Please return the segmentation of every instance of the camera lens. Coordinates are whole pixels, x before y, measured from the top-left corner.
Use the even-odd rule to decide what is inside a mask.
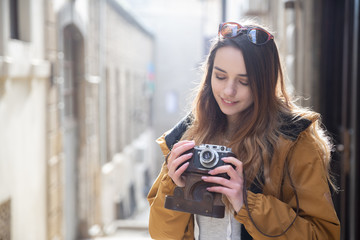
[[[215,166],[218,162],[219,157],[218,156],[217,152],[211,149],[204,149],[200,154],[200,161],[201,165],[207,168],[211,168]]]
[[[213,157],[213,153],[209,151],[204,151],[202,154],[203,161],[208,162],[210,162],[211,161]]]

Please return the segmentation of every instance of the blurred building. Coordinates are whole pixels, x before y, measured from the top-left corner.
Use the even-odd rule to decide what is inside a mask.
[[[154,130],[155,136],[153,140],[155,144],[155,139],[174,126],[188,112],[188,99],[190,95],[189,89],[195,87],[194,83],[197,79],[196,73],[201,58],[203,41],[202,40],[201,21],[202,13],[200,1],[196,0],[177,1],[171,0],[154,0],[150,1],[134,0],[119,0],[122,6],[126,7],[149,29],[155,34],[156,38],[155,44],[156,52],[155,58],[156,72],[156,86],[154,94]],[[159,147],[155,145],[156,153],[156,160],[152,169],[151,176],[151,181],[156,177],[163,161],[163,157]]]
[[[154,84],[154,38],[149,32],[114,1],[84,0],[31,0],[27,1],[1,0],[0,7],[0,239],[60,239],[73,240],[103,234],[108,224],[115,220],[128,217],[145,205],[145,197],[149,187],[149,163],[152,159],[152,149],[149,141],[153,142],[151,114]]]

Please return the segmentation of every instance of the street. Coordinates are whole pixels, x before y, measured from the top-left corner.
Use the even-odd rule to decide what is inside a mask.
[[[104,237],[97,237],[90,240],[126,240],[130,239],[135,240],[150,240],[151,238],[148,232],[148,223],[149,209],[148,207],[145,209],[140,211],[131,218],[122,220],[118,220],[114,222],[108,227],[110,234]]]

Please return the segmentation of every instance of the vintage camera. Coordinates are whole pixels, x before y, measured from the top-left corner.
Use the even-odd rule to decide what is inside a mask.
[[[209,171],[218,167],[227,164],[221,160],[221,158],[235,155],[231,152],[231,148],[226,148],[228,147],[218,145],[202,144],[203,145],[196,146],[191,150],[185,153],[193,152],[193,157],[189,161],[189,165],[185,172],[186,174],[191,173],[198,173],[204,175],[208,175],[208,171]],[[229,178],[226,174],[221,176]]]
[[[223,165],[228,164],[221,160],[222,157],[235,156],[231,151],[231,149],[224,146],[207,144],[201,144],[203,145],[196,146],[191,150],[185,153],[193,152],[193,156],[189,161],[189,165],[184,174],[186,178],[185,188],[176,187],[173,196],[166,196],[165,203],[165,208],[180,211],[207,216],[219,218],[224,218],[225,206],[221,200],[222,196],[218,193],[213,193],[206,190],[209,186],[213,186],[214,184],[202,181],[201,177],[208,174],[209,171]],[[220,177],[229,178],[228,174],[219,174]]]

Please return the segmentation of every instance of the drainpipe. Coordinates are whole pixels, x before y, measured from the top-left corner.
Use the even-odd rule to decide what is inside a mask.
[[[99,1],[99,73],[100,77],[99,92],[99,122],[100,148],[100,152],[101,166],[107,162],[107,112],[106,107],[107,103],[106,92],[106,75],[105,70],[106,64],[105,66],[106,52],[106,41],[104,36],[105,32],[104,26],[106,25],[105,16],[106,7],[107,1]]]
[[[227,0],[222,0],[222,22],[226,22],[227,14],[227,10],[226,12],[227,6]]]

